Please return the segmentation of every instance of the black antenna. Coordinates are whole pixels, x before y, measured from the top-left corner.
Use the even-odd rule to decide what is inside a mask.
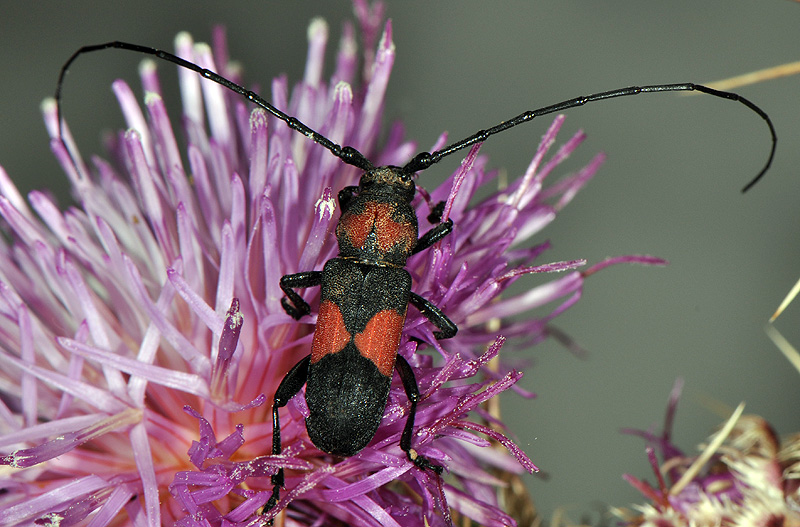
[[[488,137],[543,115],[559,112],[591,102],[607,99],[636,95],[642,93],[677,91],[696,91],[718,97],[742,103],[757,114],[767,123],[771,136],[772,141],[771,150],[767,161],[760,171],[741,191],[745,192],[760,180],[770,167],[775,153],[777,138],[773,124],[767,114],[759,107],[747,99],[735,93],[717,90],[706,86],[692,83],[655,85],[645,86],[634,86],[578,97],[538,109],[525,112],[509,120],[500,123],[488,129],[479,131],[468,137],[436,151],[431,153],[423,152],[417,155],[408,163],[404,166],[404,170],[411,172],[421,171],[438,162],[443,158],[457,151],[477,143],[485,141]]]
[[[735,93],[718,90],[700,84],[688,83],[627,87],[574,98],[534,110],[527,111],[511,119],[484,130],[480,130],[468,137],[434,152],[420,152],[402,168],[404,172],[411,173],[424,170],[455,152],[485,140],[491,136],[543,115],[559,112],[595,101],[635,95],[643,93],[682,91],[695,91],[741,103],[760,116],[768,126],[772,142],[769,157],[761,170],[741,191],[746,192],[762,178],[772,164],[777,144],[777,136],[772,122],[766,112],[749,100]],[[374,166],[366,157],[353,147],[342,147],[309,127],[297,119],[282,112],[254,92],[246,89],[214,72],[183,59],[171,53],[154,48],[120,41],[114,41],[101,44],[85,46],[77,50],[61,68],[55,95],[57,106],[59,137],[62,137],[61,92],[64,78],[70,66],[80,55],[105,49],[120,49],[154,56],[198,73],[203,77],[221,85],[230,90],[243,96],[285,123],[292,129],[304,135],[325,148],[344,162],[365,171],[371,170]]]
[[[59,138],[62,138],[62,125],[61,94],[64,78],[70,66],[80,55],[106,49],[120,49],[154,56],[198,73],[203,77],[221,85],[230,90],[243,96],[285,123],[292,129],[299,132],[330,151],[334,155],[346,163],[365,171],[371,170],[374,166],[366,157],[353,147],[342,147],[309,127],[294,117],[288,115],[279,110],[256,93],[241,86],[214,72],[183,59],[171,53],[162,50],[141,45],[118,41],[114,41],[101,44],[84,46],[77,50],[61,68],[58,80],[55,96],[57,107],[57,114]]]

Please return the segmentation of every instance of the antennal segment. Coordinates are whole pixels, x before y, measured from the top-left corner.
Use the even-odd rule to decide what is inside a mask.
[[[488,129],[479,131],[468,137],[436,151],[431,153],[423,152],[417,155],[408,163],[404,167],[404,171],[415,172],[421,171],[438,162],[443,158],[457,151],[483,141],[491,136],[523,123],[530,121],[539,116],[559,112],[595,101],[635,95],[642,93],[677,91],[696,91],[717,97],[739,102],[743,104],[756,113],[765,121],[770,131],[772,143],[768,159],[763,167],[756,176],[741,191],[745,192],[760,180],[770,167],[776,150],[777,136],[772,122],[766,112],[747,99],[735,93],[717,90],[706,86],[692,83],[655,85],[645,86],[633,86],[574,98],[556,104],[525,112],[511,119],[500,123]]]
[[[55,97],[57,105],[57,112],[59,136],[62,137],[62,116],[61,93],[65,76],[72,63],[81,55],[106,49],[118,49],[155,56],[159,59],[174,63],[179,66],[196,72],[205,78],[223,86],[228,89],[243,96],[269,113],[284,122],[290,128],[304,135],[325,148],[344,162],[365,171],[372,169],[373,165],[364,155],[354,148],[348,146],[342,147],[309,127],[294,117],[288,115],[279,110],[256,93],[245,88],[212,71],[185,60],[171,53],[154,48],[120,41],[114,41],[101,44],[84,46],[77,50],[62,67],[59,74]]]

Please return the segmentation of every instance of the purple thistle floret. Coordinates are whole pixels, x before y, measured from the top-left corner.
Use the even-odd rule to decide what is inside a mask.
[[[308,440],[303,419],[307,412],[302,394],[293,399],[282,414],[283,455],[271,457],[271,399],[283,375],[309,348],[316,316],[294,321],[282,310],[279,280],[283,274],[320,268],[335,253],[336,191],[357,181],[357,170],[219,86],[180,70],[186,150],[181,152],[161,96],[154,63],[145,60],[140,72],[146,93],[144,113],[124,81],[113,85],[129,128],[108,141],[113,161],[92,158],[90,171],[65,128],[64,143],[57,139],[56,108],[51,100],[42,105],[54,152],[71,182],[77,205],[62,212],[46,193],[32,192],[27,203],[0,168],[0,209],[6,233],[0,244],[0,457],[1,464],[0,524],[105,525],[243,525],[260,523],[285,510],[285,524],[442,525],[449,522],[450,509],[485,526],[516,524],[498,504],[496,469],[514,473],[537,470],[527,456],[499,431],[503,426],[480,406],[515,383],[522,375],[501,363],[488,367],[507,337],[527,347],[547,337],[549,322],[579,299],[584,277],[606,264],[578,273],[583,260],[533,265],[548,244],[524,247],[593,175],[603,160],[599,155],[580,171],[546,187],[545,178],[583,141],[580,132],[547,158],[564,118],[554,119],[525,174],[508,187],[473,205],[474,192],[497,178],[475,146],[447,182],[429,193],[421,189],[414,203],[424,232],[431,207],[442,200],[456,228],[442,242],[408,260],[415,291],[435,303],[461,328],[457,337],[439,344],[430,325],[416,310],[410,310],[399,352],[415,370],[421,393],[413,442],[414,450],[447,469],[444,478],[413,466],[398,445],[410,405],[399,380],[394,379],[384,419],[372,443],[355,457],[341,460],[319,451]],[[291,92],[284,77],[272,82],[272,103],[336,142],[357,148],[377,164],[403,164],[417,151],[395,124],[382,148],[376,147],[385,90],[394,57],[390,23],[386,24],[375,54],[369,45],[359,83],[354,30],[346,25],[332,81],[321,80],[328,26],[316,19],[309,28],[310,47],[305,77]],[[222,31],[215,33],[216,54],[182,34],[175,40],[178,54],[236,80],[238,73],[228,65]],[[380,30],[381,10],[355,2],[365,43],[374,42]],[[525,293],[501,299],[499,295],[523,274],[570,271],[548,282],[531,279]],[[286,488],[267,518],[256,515],[271,493],[270,475],[286,469]],[[434,347],[437,357],[415,353],[419,341]],[[516,316],[555,303],[540,316]],[[662,263],[645,257],[628,257],[620,261]],[[313,307],[318,292],[303,291]],[[491,438],[506,448],[489,448]]]

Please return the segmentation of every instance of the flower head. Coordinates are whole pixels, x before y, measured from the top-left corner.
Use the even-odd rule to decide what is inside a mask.
[[[272,457],[271,399],[285,373],[308,352],[316,315],[294,321],[281,306],[280,276],[318,268],[335,254],[336,191],[357,181],[357,171],[239,97],[189,71],[180,70],[186,150],[182,151],[166,112],[154,63],[146,60],[140,71],[146,94],[143,112],[126,83],[117,80],[113,86],[129,128],[110,139],[111,162],[93,157],[90,170],[65,129],[62,143],[52,100],[43,105],[54,152],[72,184],[76,205],[62,212],[46,193],[32,192],[26,202],[0,168],[0,208],[6,235],[0,247],[0,440],[1,463],[0,526],[22,523],[99,526],[113,524],[237,525],[266,520],[256,515],[272,491],[270,476],[284,468],[286,489],[268,518],[286,509],[286,521],[299,525],[334,522],[363,525],[446,524],[451,509],[484,525],[514,524],[497,502],[495,469],[513,472],[536,469],[526,455],[501,433],[503,427],[480,405],[515,384],[521,375],[503,362],[488,367],[507,338],[526,347],[548,336],[548,322],[578,300],[585,273],[574,271],[583,261],[532,265],[548,244],[525,247],[523,243],[549,223],[602,163],[599,155],[578,173],[546,186],[545,179],[583,140],[578,133],[552,155],[548,153],[564,118],[555,118],[525,174],[507,187],[474,204],[475,190],[495,180],[475,146],[445,184],[429,192],[420,189],[414,203],[423,231],[431,226],[427,215],[440,201],[456,228],[438,244],[408,260],[414,291],[440,307],[461,328],[457,338],[439,344],[422,314],[410,309],[398,351],[413,367],[421,393],[412,443],[414,450],[447,469],[445,478],[411,464],[398,445],[410,406],[399,378],[393,381],[383,420],[371,444],[352,458],[338,459],[317,449],[307,438],[303,417],[308,412],[300,395],[281,412],[283,455]],[[376,53],[365,52],[365,67],[358,69],[353,28],[346,26],[331,82],[321,79],[328,27],[318,19],[310,25],[308,63],[303,81],[290,91],[285,77],[272,82],[272,103],[338,143],[356,147],[378,165],[402,164],[416,151],[395,124],[382,147],[377,147],[384,93],[395,54],[387,22]],[[226,62],[222,32],[216,33],[217,53],[181,34],[176,40],[177,54],[234,79],[239,75]],[[498,296],[523,274],[572,271],[506,299]],[[366,43],[379,33],[379,18],[360,1],[355,3]],[[538,316],[517,316],[554,302],[559,304]],[[311,288],[303,294],[313,307],[317,292]],[[422,341],[434,354],[416,353]],[[630,261],[659,263],[649,258],[626,258]],[[506,448],[490,448],[489,437]]]
[[[625,475],[626,479],[651,502],[635,506],[637,512],[616,508],[615,513],[626,521],[626,525],[693,526],[800,526],[800,437],[796,434],[781,441],[773,429],[763,418],[753,415],[742,415],[744,406],[740,405],[723,427],[702,446],[700,456],[687,456],[671,443],[671,426],[682,385],[678,381],[670,399],[663,433],[659,435],[637,431],[628,431],[647,439],[650,444],[647,453],[658,482],[657,489],[631,475]],[[656,456],[656,451],[660,452],[663,459],[660,468]]]

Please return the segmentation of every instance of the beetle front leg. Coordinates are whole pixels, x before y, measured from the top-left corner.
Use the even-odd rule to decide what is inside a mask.
[[[443,238],[453,230],[453,223],[451,219],[448,218],[445,222],[439,224],[432,228],[419,238],[413,249],[411,254],[415,254],[431,246]]]
[[[310,313],[310,306],[300,296],[294,289],[318,286],[322,283],[322,271],[310,271],[308,272],[299,273],[283,276],[280,280],[280,286],[286,296],[281,299],[281,304],[285,312],[297,320]]]
[[[430,213],[427,217],[428,222],[432,224],[436,224],[440,222],[443,215],[446,202],[444,201],[440,201],[430,209]]]
[[[445,339],[454,337],[458,331],[458,327],[436,306],[426,299],[415,293],[410,292],[410,303],[414,305],[420,312],[427,319],[436,327],[440,330],[433,333],[436,339]]]
[[[348,186],[340,190],[337,196],[341,212],[343,213],[348,210],[351,202],[356,196],[358,192],[359,186]]]

